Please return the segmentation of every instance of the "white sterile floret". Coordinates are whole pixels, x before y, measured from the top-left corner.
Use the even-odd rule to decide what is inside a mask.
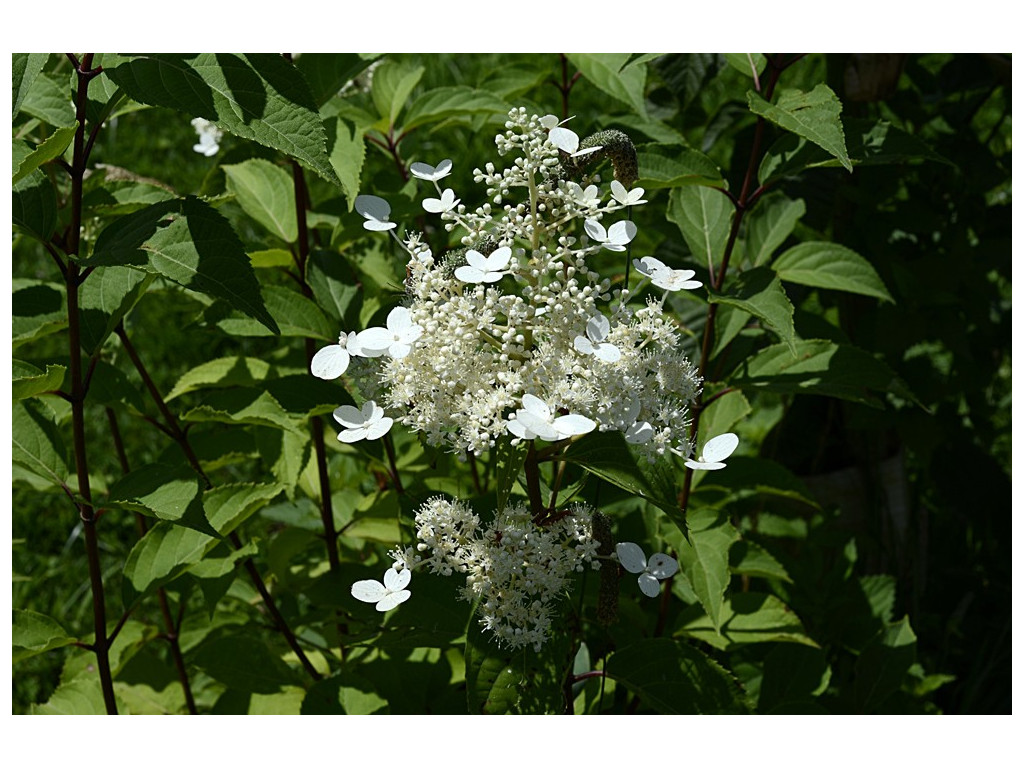
[[[648,202],[642,199],[645,192],[643,187],[637,187],[627,191],[623,184],[617,180],[613,180],[610,185],[612,196],[617,202],[624,206],[644,204]]]
[[[659,581],[669,578],[677,572],[679,568],[678,562],[664,553],[653,554],[649,562],[646,558],[640,546],[632,542],[622,542],[616,545],[616,553],[621,564],[630,573],[639,574],[638,583],[641,591],[648,597],[655,597],[659,594],[660,586]]]
[[[310,368],[313,375],[321,379],[330,380],[337,378],[345,372],[349,365],[351,355],[357,353],[347,347],[350,339],[355,340],[357,334],[347,334],[343,332],[339,336],[339,342],[322,348],[312,358]]]
[[[345,429],[338,435],[338,439],[345,443],[352,443],[364,439],[378,439],[388,432],[393,424],[393,418],[384,416],[384,410],[372,400],[368,400],[363,406],[361,410],[349,405],[340,406],[333,412],[333,416]]]
[[[391,209],[387,201],[379,197],[371,195],[358,195],[353,203],[356,211],[366,219],[363,225],[365,229],[372,231],[385,231],[395,228],[398,224],[388,221]]]
[[[354,583],[351,588],[351,594],[358,600],[369,603],[376,603],[376,610],[382,612],[392,609],[409,599],[411,592],[406,588],[411,581],[411,571],[407,569],[399,571],[389,567],[385,572],[383,578],[383,583],[373,580],[363,580]]]
[[[696,273],[692,270],[678,270],[672,269],[659,260],[653,257],[644,257],[640,259],[634,259],[633,264],[640,273],[651,279],[652,284],[665,290],[674,291],[698,288],[703,283],[690,279]]]
[[[427,198],[422,201],[422,205],[425,210],[430,213],[442,213],[454,210],[461,201],[455,197],[454,191],[450,189],[445,189],[441,194],[441,198]]]
[[[359,332],[358,340],[364,350],[364,356],[377,357],[386,354],[394,359],[403,358],[409,354],[413,344],[423,335],[423,328],[413,322],[412,313],[406,307],[396,307],[387,315],[386,328],[376,327]]]
[[[412,163],[410,170],[412,174],[418,178],[435,182],[450,175],[452,167],[452,161],[449,159],[444,159],[435,167],[425,163],[419,162]]]
[[[614,223],[608,230],[599,222],[593,219],[586,219],[584,228],[588,236],[593,240],[599,243],[608,250],[617,251],[624,251],[626,245],[636,236],[637,228],[632,222],[627,220]]]
[[[696,470],[717,470],[725,467],[724,459],[728,458],[735,450],[739,441],[738,436],[733,433],[725,433],[707,441],[700,455],[696,460],[688,459],[684,462],[687,467]]]
[[[191,125],[195,128],[199,142],[193,146],[193,150],[210,158],[219,151],[219,143],[223,136],[222,131],[214,124],[204,118],[197,117],[191,121]]]
[[[587,148],[579,151],[580,138],[576,133],[564,127],[556,126],[549,131],[549,139],[557,148],[573,157],[579,157],[587,155],[602,149],[601,146]]]
[[[587,186],[584,190],[577,182],[569,181],[566,186],[574,202],[580,207],[586,209],[592,209],[598,207],[600,202],[599,197],[599,191],[597,186],[592,184]]]
[[[592,355],[605,362],[612,363],[617,362],[621,357],[621,351],[613,344],[605,341],[610,331],[610,321],[603,315],[596,315],[587,321],[586,330],[587,336],[576,336],[574,340],[574,348],[582,354]]]
[[[586,417],[576,414],[554,417],[552,410],[542,399],[530,394],[525,394],[522,399],[523,408],[516,411],[515,419],[510,419],[507,428],[512,434],[521,439],[530,440],[539,438],[550,442],[588,433],[596,428],[596,422]]]
[[[510,246],[496,249],[491,255],[485,256],[474,249],[468,250],[466,254],[467,265],[461,266],[455,270],[456,279],[469,283],[489,283],[496,282],[504,275],[511,259],[512,253]]]

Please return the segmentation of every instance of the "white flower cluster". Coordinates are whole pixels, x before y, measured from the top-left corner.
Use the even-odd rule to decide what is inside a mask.
[[[689,409],[701,386],[695,369],[678,349],[679,336],[673,321],[661,311],[663,298],[638,309],[626,304],[627,290],[621,290],[614,302],[610,283],[588,264],[601,251],[623,252],[638,232],[633,223],[623,218],[605,226],[601,219],[643,202],[643,189],[628,190],[617,180],[611,183],[607,201],[598,186],[561,178],[561,161],[580,141],[551,116],[530,118],[522,108],[511,111],[505,132],[495,137],[499,154],[517,153],[513,163],[499,172],[491,163],[473,172],[476,180],[485,184],[492,201],[472,211],[440,183],[451,174],[452,162],[412,165],[413,176],[433,184],[438,196],[424,200],[424,210],[439,215],[447,230],[462,227],[464,249],[437,260],[415,233],[400,241],[410,255],[406,327],[417,330],[402,341],[401,354],[388,354],[361,383],[364,394],[397,414],[394,419],[424,434],[427,443],[479,454],[494,447],[500,438],[553,440],[571,438],[592,429],[620,431],[652,461],[669,450],[687,458],[694,452],[688,439]],[[701,284],[647,256],[639,276],[666,290],[693,289]],[[395,233],[388,203],[366,194],[355,201],[367,230]],[[521,415],[534,424],[572,418],[577,427],[569,431],[527,429]],[[358,346],[381,345],[365,331],[357,335]],[[578,157],[596,148],[572,152]]]
[[[556,602],[567,589],[576,572],[582,572],[588,562],[594,570],[600,567],[591,522],[592,511],[581,505],[573,505],[555,522],[542,526],[536,525],[524,505],[509,506],[486,526],[464,503],[436,497],[426,502],[415,515],[418,545],[390,554],[405,569],[424,568],[441,575],[465,574],[466,584],[461,595],[469,602],[479,602],[478,613],[480,624],[493,633],[500,643],[512,649],[529,646],[539,649],[547,638]]]

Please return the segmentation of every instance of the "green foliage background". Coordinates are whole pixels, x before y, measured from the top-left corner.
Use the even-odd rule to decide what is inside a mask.
[[[1010,711],[1010,62],[997,55],[808,55],[790,63],[771,99],[761,96],[773,60],[757,55],[306,55],[96,56],[85,124],[96,136],[82,188],[80,268],[96,267],[81,286],[83,353],[94,358],[84,424],[107,617],[114,688],[119,712],[188,712],[176,651],[198,710],[205,713],[552,712],[645,712],[1005,713]],[[420,500],[437,492],[465,495],[493,510],[501,462],[492,455],[479,464],[492,490],[476,494],[467,465],[397,428],[392,435],[404,491],[395,490],[381,445],[340,446],[322,416],[351,398],[342,385],[309,377],[307,354],[345,330],[376,324],[399,299],[405,263],[387,239],[366,234],[352,208],[356,194],[373,193],[391,201],[394,220],[426,226],[407,164],[455,159],[451,185],[468,205],[484,202],[471,170],[496,159],[492,141],[511,106],[572,116],[578,134],[618,128],[636,144],[648,203],[635,211],[640,234],[631,251],[706,274],[708,261],[720,264],[734,210],[718,186],[738,197],[745,178],[766,189],[745,212],[725,285],[711,296],[669,298],[698,360],[709,300],[719,306],[706,372],[706,393],[724,392],[702,416],[700,439],[734,428],[743,453],[695,484],[686,516],[662,513],[684,482],[680,463],[658,479],[631,470],[622,446],[580,441],[572,471],[594,473],[578,493],[613,517],[617,536],[676,553],[683,567],[662,604],[643,602],[628,577],[622,584],[617,625],[597,627],[595,578],[545,653],[506,657],[482,634],[449,580],[416,575],[411,601],[383,617],[348,594],[352,581],[379,576]],[[74,476],[70,392],[66,285],[56,264],[68,265],[73,191],[62,164],[73,164],[77,79],[64,55],[14,54],[14,481],[13,494],[14,712],[102,713],[105,703],[93,661],[93,606]],[[124,342],[129,336],[214,487],[205,489],[167,426]],[[311,424],[324,435],[338,560],[328,558]],[[297,282],[296,168],[308,189],[308,291]],[[226,135],[212,159],[193,152],[195,115],[218,121]],[[255,567],[307,657],[302,663],[246,573]],[[436,252],[446,247],[444,231],[426,230]],[[575,683],[568,676],[605,670]]]

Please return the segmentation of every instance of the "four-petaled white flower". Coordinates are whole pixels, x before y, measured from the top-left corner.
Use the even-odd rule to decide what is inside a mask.
[[[735,450],[739,441],[738,436],[733,433],[725,433],[707,441],[700,455],[696,460],[688,459],[684,462],[685,466],[695,470],[717,470],[725,467],[724,459],[728,458]]]
[[[611,251],[625,251],[626,245],[636,236],[637,228],[632,222],[627,220],[616,222],[606,231],[603,225],[595,219],[585,219],[584,228],[589,237]]]
[[[616,545],[616,551],[619,561],[628,572],[639,575],[638,582],[641,591],[648,597],[657,597],[660,590],[659,581],[669,578],[677,572],[679,568],[678,562],[674,559],[663,553],[654,554],[648,561],[639,545],[631,542],[622,542]]]
[[[363,225],[365,229],[372,231],[385,231],[395,228],[398,224],[388,221],[391,209],[387,201],[379,197],[371,195],[358,195],[353,203],[356,211],[366,219]]]
[[[411,173],[418,178],[430,181],[437,181],[450,175],[452,167],[452,161],[449,159],[444,159],[436,167],[420,162],[413,163],[410,167]]]
[[[653,285],[668,291],[674,291],[698,288],[703,284],[699,281],[691,280],[695,273],[693,270],[680,270],[672,269],[659,260],[653,257],[644,257],[640,259],[634,259],[633,264],[640,273],[650,278]]]
[[[614,344],[604,341],[610,331],[610,321],[603,315],[595,315],[587,321],[586,330],[587,336],[576,336],[574,340],[574,348],[582,354],[592,355],[605,362],[612,363],[617,362],[621,357],[621,352]]]
[[[369,603],[376,603],[376,610],[382,612],[392,609],[409,599],[411,592],[406,588],[411,581],[411,571],[407,569],[399,571],[389,567],[385,572],[383,578],[383,584],[375,580],[363,580],[354,583],[351,588],[351,594],[358,600]]]
[[[468,250],[466,254],[467,265],[461,266],[455,270],[456,279],[469,283],[490,283],[498,281],[506,272],[506,268],[511,260],[512,252],[511,248],[506,246],[497,249],[489,255],[485,256],[474,249]]]
[[[596,208],[599,204],[598,194],[599,192],[597,185],[589,185],[584,189],[577,183],[573,181],[569,181],[566,185],[575,203],[581,207],[586,208]]]
[[[345,429],[337,436],[340,441],[346,443],[352,443],[364,439],[378,439],[388,432],[393,424],[393,418],[384,416],[384,410],[373,401],[369,399],[363,406],[361,410],[349,405],[342,405],[333,411],[333,416]]]
[[[375,327],[364,330],[358,334],[358,341],[362,348],[362,355],[369,357],[378,357],[384,354],[396,359],[405,358],[411,351],[413,343],[421,337],[423,330],[421,326],[413,322],[411,312],[406,307],[396,307],[387,315],[386,328]]]
[[[645,190],[641,187],[637,187],[627,191],[623,184],[617,180],[613,180],[610,185],[612,196],[616,201],[622,205],[627,206],[644,204],[648,201],[642,200]]]
[[[567,153],[572,157],[581,157],[593,153],[603,148],[601,146],[591,147],[579,151],[579,146],[580,140],[577,134],[569,129],[559,126],[555,126],[549,130],[549,140],[553,144],[560,150]]]
[[[446,189],[441,193],[440,199],[436,198],[427,198],[422,201],[422,205],[425,210],[430,213],[443,213],[453,210],[461,201],[455,198],[454,190]]]
[[[530,440],[537,438],[549,441],[555,441],[588,433],[596,428],[596,422],[579,414],[572,414],[555,417],[550,407],[542,399],[530,394],[525,394],[522,399],[523,408],[516,411],[515,418],[508,421],[508,430],[519,439]]]
[[[327,380],[335,379],[342,375],[348,368],[351,356],[367,356],[364,351],[356,333],[347,334],[343,332],[339,336],[339,342],[322,348],[313,356],[310,368],[314,376]]]

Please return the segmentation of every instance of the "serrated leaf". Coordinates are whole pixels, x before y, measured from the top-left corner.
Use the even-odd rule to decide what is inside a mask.
[[[238,164],[221,166],[227,177],[227,190],[234,195],[244,211],[273,235],[288,243],[294,243],[298,237],[293,177],[282,168],[262,158],[253,158]]]
[[[311,254],[308,262],[307,277],[315,302],[331,320],[338,324],[338,329],[353,328],[358,320],[361,293],[357,278],[348,261],[335,252],[315,249]]]
[[[739,274],[735,279],[726,286],[727,293],[712,293],[709,299],[711,303],[731,305],[745,311],[760,319],[769,329],[776,333],[792,353],[796,355],[796,337],[793,319],[793,306],[786,294],[777,275],[771,269],[760,267]]]
[[[713,660],[687,643],[666,638],[653,638],[638,642],[616,651],[607,659],[607,674],[639,696],[642,702],[661,714],[741,714],[747,712],[739,684],[729,673]]]
[[[767,263],[777,248],[782,245],[792,232],[797,222],[806,213],[806,206],[802,199],[794,201],[779,193],[770,195],[762,200],[752,213],[748,222],[746,245],[747,260],[754,266],[760,266]]]
[[[732,650],[741,645],[768,642],[788,642],[818,647],[816,643],[806,635],[802,623],[789,607],[775,596],[750,592],[737,592],[723,602],[720,618],[720,626],[716,629],[715,623],[695,605],[682,613],[677,634],[701,640],[719,650]]]
[[[50,53],[12,53],[12,71],[13,93],[12,118],[16,118],[19,112],[23,101],[48,60]]]
[[[720,171],[713,161],[705,155],[694,150],[665,147],[663,149],[672,151],[671,157],[652,151],[653,147],[647,147],[637,152],[638,167],[640,176],[637,185],[649,190],[692,185],[718,185],[723,183]]]
[[[870,296],[894,303],[892,296],[870,262],[852,250],[836,243],[812,241],[799,244],[782,253],[771,266],[782,280],[809,286],[838,290]]]
[[[58,223],[58,214],[56,194],[50,179],[37,168],[14,185],[12,197],[12,223],[26,233],[47,245]]]
[[[667,218],[678,226],[691,252],[698,263],[712,265],[720,262],[723,256],[733,213],[733,206],[721,191],[703,186],[676,187],[670,191]]]
[[[422,125],[455,117],[507,115],[510,106],[492,91],[461,85],[436,88],[428,91],[414,101],[410,106],[401,126],[406,131]]]
[[[879,399],[873,394],[890,392],[906,399],[919,402],[888,365],[861,349],[824,340],[800,340],[795,343],[795,356],[786,345],[774,345],[761,350],[757,355],[741,364],[729,381],[733,385],[745,389],[761,389],[779,392],[813,394],[837,397],[880,407]]]
[[[312,95],[304,80],[284,58],[275,54],[152,54],[136,56],[105,73],[131,97],[141,103],[174,109],[193,117],[201,117],[216,123],[223,130],[280,151],[296,159],[333,184],[339,183],[326,154],[324,130]]]
[[[181,416],[184,421],[197,422],[217,422],[231,424],[246,424],[279,428],[291,431],[300,431],[304,425],[287,413],[270,393],[262,389],[238,387],[227,390],[210,392],[204,399],[202,404],[188,411]]]
[[[41,166],[61,156],[73,140],[78,126],[77,120],[72,125],[55,129],[55,131],[41,143],[34,148],[32,152],[23,158],[16,164],[12,165],[13,172],[12,183],[16,183]]]
[[[67,449],[49,408],[34,400],[17,400],[12,405],[12,460],[42,478],[56,485],[63,485],[68,478]]]
[[[66,80],[60,81],[55,77],[47,73],[41,73],[33,81],[21,104],[22,111],[53,127],[63,127],[72,125],[76,121],[75,110]]]
[[[259,358],[239,356],[233,356],[215,359],[195,367],[181,376],[170,393],[166,396],[165,401],[169,401],[186,393],[205,388],[214,388],[238,386],[251,386],[262,382],[266,379],[271,367],[269,363]]]
[[[32,705],[31,713],[41,715],[102,715],[107,714],[103,695],[98,679],[82,678],[76,678],[60,685],[45,703]]]
[[[136,212],[156,203],[167,201],[176,197],[171,189],[154,179],[143,177],[121,168],[99,164],[86,181],[86,190],[83,197],[83,209],[98,216],[119,216]]]
[[[840,120],[842,105],[833,91],[824,84],[818,84],[809,92],[803,92],[796,89],[783,90],[775,104],[769,103],[754,91],[748,92],[748,105],[752,111],[785,129],[814,143],[836,158],[844,168],[852,172],[853,166],[847,152],[843,126]]]
[[[360,194],[361,174],[365,159],[364,129],[355,124],[350,131],[347,123],[339,117],[325,119],[325,128],[327,136],[327,144],[330,161],[339,179],[347,200],[349,213],[353,210],[355,198]]]
[[[646,119],[647,115],[646,105],[644,97],[646,80],[646,63],[642,61],[630,63],[630,54],[609,53],[597,54],[584,54],[566,54],[568,59],[582,74],[591,83],[603,92],[628,105],[638,114]]]
[[[236,336],[272,336],[313,338],[328,342],[332,341],[336,343],[338,338],[338,328],[324,314],[316,304],[296,291],[280,286],[268,285],[261,290],[269,318],[274,325],[273,334],[267,324],[234,314],[216,320],[216,326],[226,333]]]
[[[161,464],[151,464],[132,471],[113,484],[109,490],[107,504],[129,509],[204,533],[215,534],[202,505],[202,482],[195,471],[185,465]]]
[[[296,67],[303,76],[308,84],[316,104],[322,105],[341,90],[347,83],[355,78],[374,62],[380,56],[354,53],[302,53],[294,61]]]
[[[90,356],[102,346],[105,341],[144,295],[155,276],[127,267],[97,267],[80,287],[79,302],[80,334],[82,350]]]
[[[162,275],[186,288],[224,300],[232,307],[257,320],[277,334],[277,325],[264,306],[259,285],[243,245],[226,219],[206,202],[193,196],[156,204],[119,219],[104,229],[97,240],[92,257],[81,262],[88,266],[129,266]]]
[[[699,53],[673,54],[662,57],[654,65],[669,91],[675,95],[684,111],[700,93],[703,87],[713,80],[724,65],[725,59],[721,54]]]
[[[12,636],[12,662],[16,663],[27,658],[78,642],[77,638],[69,636],[64,628],[52,617],[32,611],[15,609],[13,613]]]
[[[44,372],[22,361],[14,360],[12,364],[12,400],[25,399],[46,392],[54,391],[60,388],[67,370],[65,366],[47,364]]]
[[[792,579],[781,563],[765,549],[755,542],[748,540],[740,540],[735,543],[730,551],[730,566],[732,573],[762,578],[776,579],[787,582],[792,583]]]
[[[686,518],[687,540],[682,540],[679,552],[679,562],[710,621],[712,630],[718,630],[724,617],[724,593],[730,579],[729,564],[729,549],[740,536],[724,512],[711,509],[688,511]]]
[[[727,63],[739,72],[751,78],[758,76],[763,72],[767,62],[766,57],[760,53],[727,53],[723,55]]]
[[[40,281],[17,278],[12,281],[11,325],[13,346],[17,347],[27,342],[63,329],[67,325],[65,295],[62,285]]]
[[[398,116],[404,107],[409,96],[424,74],[426,68],[406,62],[400,62],[392,59],[387,60],[375,69],[371,85],[371,95],[379,115],[384,123],[383,130],[385,132],[395,125]]]

